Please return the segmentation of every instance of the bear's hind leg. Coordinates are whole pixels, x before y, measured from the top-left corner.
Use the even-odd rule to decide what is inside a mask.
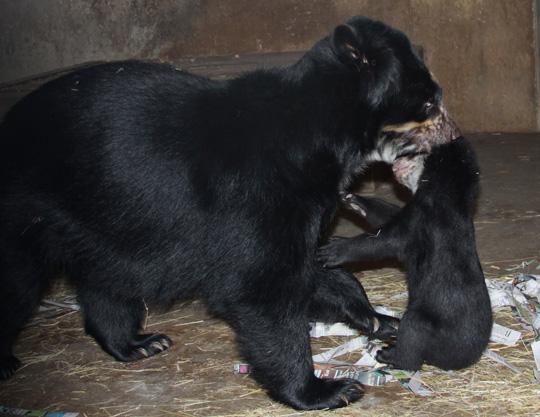
[[[6,245],[2,244],[0,248],[0,380],[9,378],[16,370],[20,366],[20,362],[13,354],[12,348],[18,334],[35,309],[48,283],[48,272],[45,265],[41,265],[28,253],[13,249],[14,245]]]
[[[170,338],[163,334],[139,334],[145,311],[143,299],[130,299],[112,295],[102,291],[94,291],[84,290],[79,292],[79,298],[84,318],[86,332],[93,337],[104,350],[120,361],[134,361],[155,355],[169,348],[172,344]]]

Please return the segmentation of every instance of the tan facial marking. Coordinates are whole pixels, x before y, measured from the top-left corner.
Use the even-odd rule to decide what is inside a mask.
[[[441,116],[436,116],[438,117],[432,119],[428,119],[422,122],[410,121],[402,124],[392,125],[385,126],[382,130],[384,132],[392,132],[401,133],[408,132],[414,129],[425,128],[431,126],[436,123],[436,120]]]
[[[410,121],[402,124],[384,126],[381,133],[386,134],[390,134],[394,135],[394,140],[399,140],[399,137],[410,140],[416,144],[418,151],[430,152],[431,146],[448,142],[460,136],[461,133],[455,122],[450,117],[444,105],[441,105],[436,116],[421,122]]]

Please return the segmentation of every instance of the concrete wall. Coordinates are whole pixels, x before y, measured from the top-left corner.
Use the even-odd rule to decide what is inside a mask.
[[[173,61],[186,56],[241,54],[251,52],[272,52],[305,50],[337,24],[352,15],[363,14],[383,20],[405,31],[414,42],[423,46],[426,60],[444,88],[447,105],[466,131],[538,132],[540,116],[538,105],[538,58],[535,7],[537,0],[272,0],[0,0],[0,82],[88,61],[120,59],[130,57],[152,58]]]

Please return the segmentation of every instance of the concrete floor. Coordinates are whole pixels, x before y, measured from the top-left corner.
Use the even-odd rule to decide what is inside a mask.
[[[149,326],[169,334],[175,343],[170,351],[149,360],[126,365],[115,362],[98,348],[90,338],[84,336],[78,314],[70,314],[31,326],[22,335],[16,350],[26,364],[11,380],[0,384],[0,403],[29,409],[42,408],[79,411],[88,416],[115,415],[139,416],[167,415],[190,416],[231,415],[252,416],[291,415],[293,411],[272,403],[249,377],[239,377],[232,374],[230,366],[239,359],[230,330],[222,323],[207,316],[201,305],[193,304],[189,306],[179,306],[166,315],[150,314]],[[480,160],[482,190],[476,218],[477,242],[482,264],[486,272],[492,272],[527,259],[540,259],[540,134],[478,134],[469,136],[477,151]],[[360,404],[342,411],[338,415],[393,415],[382,413],[389,404],[404,400],[400,387],[371,390]],[[218,60],[186,62],[183,66],[218,77],[228,76],[235,72],[263,64],[270,64],[277,59],[287,63],[292,57],[280,56],[239,60],[236,65]],[[383,168],[367,174],[358,186],[358,192],[398,201],[408,195],[389,179],[388,169]],[[20,83],[0,86],[0,114],[19,97],[51,76],[47,76],[37,80],[25,80]],[[356,234],[361,230],[348,215],[337,220],[335,233],[344,236]],[[365,281],[368,294],[381,290],[378,281]],[[411,415],[432,415],[418,412],[427,404],[423,399]],[[500,405],[494,404],[490,415],[509,415],[507,411],[495,412]],[[512,415],[536,415],[529,409],[522,414]],[[472,415],[456,411],[447,415]],[[454,401],[459,411],[460,400],[457,396]],[[402,281],[402,275],[396,275],[395,280]],[[502,370],[504,378],[512,378]]]

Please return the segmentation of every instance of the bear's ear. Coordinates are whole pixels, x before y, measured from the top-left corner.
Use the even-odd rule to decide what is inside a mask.
[[[334,31],[332,38],[332,47],[335,53],[341,61],[347,64],[352,64],[358,68],[370,64],[362,47],[362,39],[350,25],[339,25]]]

